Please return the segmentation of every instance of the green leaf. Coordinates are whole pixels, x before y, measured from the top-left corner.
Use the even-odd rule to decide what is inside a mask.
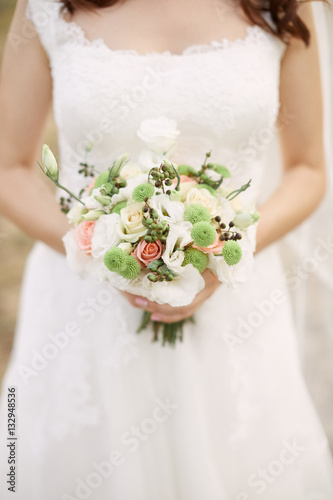
[[[153,271],[155,271],[164,264],[162,259],[158,259],[158,260],[151,261],[147,267],[149,269]]]

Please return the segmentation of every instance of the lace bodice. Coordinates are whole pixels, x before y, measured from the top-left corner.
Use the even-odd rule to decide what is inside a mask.
[[[165,116],[176,121],[180,134],[177,148],[172,159],[176,162],[184,162],[199,166],[207,151],[212,150],[212,159],[228,166],[240,182],[254,178],[253,193],[260,180],[266,146],[272,141],[274,124],[279,107],[279,86],[280,62],[284,49],[283,43],[257,26],[248,26],[246,38],[230,41],[225,39],[204,45],[193,45],[178,56],[169,52],[141,55],[134,50],[111,50],[101,38],[90,42],[78,24],[62,19],[59,1],[29,0],[28,17],[34,22],[42,43],[49,57],[53,80],[54,112],[58,130],[63,181],[77,191],[81,186],[77,173],[79,162],[83,159],[85,146],[90,142],[95,143],[89,159],[98,167],[106,167],[119,153],[129,152],[133,160],[137,160],[144,145],[137,135],[141,121]]]

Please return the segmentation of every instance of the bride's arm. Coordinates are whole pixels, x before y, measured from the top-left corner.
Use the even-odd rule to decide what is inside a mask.
[[[68,228],[67,218],[61,213],[52,193],[38,177],[33,167],[36,163],[36,153],[40,146],[40,142],[51,103],[52,87],[49,64],[38,38],[37,34],[31,38],[24,39],[24,31],[26,0],[19,0],[10,30],[10,32],[19,36],[21,42],[17,47],[11,42],[12,38],[8,37],[4,53],[0,85],[0,210],[14,222],[33,237],[43,241],[60,252],[64,252],[62,238]]]
[[[283,236],[302,222],[313,212],[322,199],[325,191],[325,164],[323,138],[322,100],[318,51],[313,18],[310,5],[305,5],[301,12],[304,19],[311,32],[311,45],[307,49],[302,41],[293,39],[288,47],[284,58],[282,62],[280,92],[281,110],[285,110],[293,117],[289,124],[282,128],[280,134],[281,149],[283,157],[284,172],[281,183],[271,198],[259,210],[262,215],[258,225],[257,242],[257,251],[261,250]]]
[[[285,110],[294,117],[290,124],[281,132],[281,147],[283,155],[284,175],[278,188],[268,201],[259,209],[261,216],[258,224],[257,239],[257,253],[279,239],[306,219],[315,209],[322,199],[325,191],[325,163],[323,142],[322,101],[318,49],[311,6],[303,5],[301,14],[311,32],[311,45],[307,48],[304,43],[295,39],[291,39],[282,62],[280,92],[281,110]],[[190,306],[179,308],[172,308],[168,305],[162,306],[128,294],[127,297],[133,305],[154,313],[152,318],[158,321],[171,322],[180,320],[191,316],[218,287],[219,283],[209,272],[205,270],[206,288],[196,296],[195,300]]]

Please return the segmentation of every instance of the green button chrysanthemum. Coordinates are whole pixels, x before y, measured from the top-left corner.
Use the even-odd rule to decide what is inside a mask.
[[[216,238],[216,232],[214,228],[210,223],[206,222],[199,222],[194,224],[191,232],[191,236],[194,242],[194,244],[200,247],[207,247],[215,242]]]
[[[154,189],[153,185],[149,183],[144,183],[146,184],[141,184],[134,189],[133,192],[132,196],[133,200],[137,202],[141,202],[145,201],[146,198],[150,199],[154,194]]]
[[[192,167],[188,165],[179,165],[178,167],[178,171],[179,175],[187,175],[191,174],[195,176],[197,175],[197,171]]]
[[[110,271],[119,273],[123,270],[125,269],[126,263],[126,259],[127,255],[122,249],[115,247],[113,247],[105,253],[104,259],[104,263],[106,266]]]
[[[184,220],[190,222],[194,225],[198,222],[210,222],[211,218],[211,215],[208,209],[204,205],[197,203],[193,203],[195,204],[191,204],[185,209],[184,216]]]
[[[223,248],[222,254],[228,266],[232,266],[238,264],[240,261],[242,257],[242,251],[241,247],[238,242],[234,241],[227,241],[224,247]]]
[[[188,264],[192,264],[200,273],[201,275],[206,268],[208,264],[208,255],[201,251],[195,248],[188,248],[184,253],[184,259],[182,265],[182,266],[186,266]]]
[[[107,171],[100,174],[95,181],[94,187],[96,188],[100,187],[108,182],[109,172],[110,171]]]
[[[138,277],[139,274],[141,270],[141,267],[137,260],[136,260],[134,256],[130,255],[125,255],[125,268],[119,272],[120,275],[126,279],[131,280],[133,280]]]
[[[120,215],[120,211],[127,206],[127,201],[122,201],[117,204],[112,208],[111,213],[116,213]]]

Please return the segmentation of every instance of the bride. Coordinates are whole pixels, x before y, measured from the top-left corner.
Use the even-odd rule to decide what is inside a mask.
[[[2,474],[0,485],[1,498],[35,499],[158,500],[333,500],[333,468],[327,442],[301,375],[288,292],[275,242],[306,219],[320,203],[325,190],[325,166],[322,138],[322,106],[316,37],[310,4],[291,1],[215,0],[123,0],[19,0],[4,56],[0,89],[1,113],[0,122],[1,210],[38,241],[28,259],[14,348],[2,389],[0,457]],[[34,167],[51,101],[58,129],[62,183],[78,194],[83,184],[78,171],[88,143],[94,143],[89,160],[100,170],[126,150],[135,162],[151,154],[136,132],[143,126],[151,137],[180,131],[172,160],[199,166],[206,152],[211,150],[213,160],[225,162],[238,183],[252,178],[251,200],[263,198],[262,177],[271,167],[267,159],[268,144],[278,130],[285,172],[276,191],[260,208],[254,271],[246,284],[234,292],[207,273],[206,286],[189,307],[177,308],[166,307],[76,277],[67,267],[62,239],[69,226],[52,192],[35,176]],[[174,349],[151,343],[150,331],[135,334],[142,310],[151,311],[154,319],[170,323],[195,315],[196,323],[185,327],[184,341]],[[16,408],[15,438],[8,439],[8,407],[14,399]]]

